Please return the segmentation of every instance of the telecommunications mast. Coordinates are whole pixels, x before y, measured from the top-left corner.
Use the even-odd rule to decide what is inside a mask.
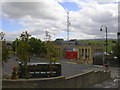
[[[51,36],[47,30],[45,33],[45,38],[44,38],[46,42],[51,40]]]
[[[69,41],[69,28],[70,24],[69,17],[69,10],[67,13],[67,41]]]

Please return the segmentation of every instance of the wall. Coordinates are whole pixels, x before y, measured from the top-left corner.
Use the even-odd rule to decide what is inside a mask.
[[[71,77],[66,78],[62,76],[58,77],[51,78],[41,79],[36,79],[20,80],[3,80],[3,88],[80,88],[85,87],[91,85],[95,83],[97,83],[104,80],[111,78],[111,71],[92,71],[85,73],[76,75]]]

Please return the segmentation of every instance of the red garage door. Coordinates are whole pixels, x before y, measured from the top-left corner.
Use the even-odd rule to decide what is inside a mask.
[[[78,52],[68,51],[66,51],[66,58],[69,59],[78,59]]]

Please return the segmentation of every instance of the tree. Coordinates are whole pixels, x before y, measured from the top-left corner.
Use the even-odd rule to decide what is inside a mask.
[[[46,44],[47,48],[47,52],[46,56],[50,61],[50,63],[53,62],[55,63],[57,60],[58,55],[56,50],[55,49],[55,45],[50,41],[51,39],[51,34],[50,36],[49,32],[46,31],[45,34]],[[53,58],[54,58],[54,59],[53,60]]]
[[[118,60],[118,61],[120,65],[120,44],[116,43],[116,44],[113,48],[113,52],[114,56],[116,56]]]
[[[56,50],[55,49],[55,45],[50,41],[48,41],[46,42],[47,46],[47,55],[46,56],[49,61],[51,73],[51,76],[53,76],[53,72],[56,67],[55,68],[55,64],[58,58],[58,54]]]
[[[28,50],[31,57],[35,55],[36,56],[40,56],[44,57],[46,55],[47,51],[47,47],[45,42],[43,42],[39,39],[32,37],[28,39],[28,44],[30,45]],[[17,47],[19,43],[18,39],[17,38],[14,42],[13,40],[12,47],[12,51],[16,52],[17,51]]]
[[[10,49],[9,48],[7,45],[5,40],[3,41],[2,42],[2,60],[3,66],[5,62],[6,63],[10,57],[9,56],[10,53],[9,52]]]
[[[0,45],[0,50],[2,48],[1,52],[0,53],[1,55],[2,53],[2,62],[3,66],[5,62],[6,63],[8,61],[9,57],[9,49],[11,48],[8,47],[6,42],[4,38],[5,34],[6,33],[0,32],[0,38],[1,36]],[[3,41],[3,39],[4,39],[4,40]]]
[[[19,44],[17,37],[16,40],[12,42],[11,47],[12,47],[12,51],[15,52],[17,51],[18,42]]]
[[[46,43],[47,47],[47,53],[46,57],[51,61],[49,62],[55,62],[53,63],[57,62],[54,60],[57,60],[58,56],[58,54],[55,48],[55,46],[51,41],[47,41]],[[54,58],[56,59],[53,59]]]
[[[1,36],[0,43],[0,47],[1,51],[0,49],[0,54],[2,54],[2,64],[5,65],[3,64],[7,62],[9,58],[9,53],[10,55],[9,51],[9,47],[8,47],[6,42],[4,38],[5,34],[6,33],[0,32],[0,38]]]
[[[17,50],[16,53],[18,58],[19,58],[20,61],[24,64],[25,72],[22,73],[25,73],[26,78],[28,74],[28,70],[27,63],[29,59],[30,55],[29,50],[30,46],[28,40],[29,42],[29,37],[32,36],[28,34],[27,31],[25,32],[23,32],[20,37],[21,38],[17,40],[17,48],[16,46]]]
[[[32,37],[29,39],[30,48],[31,46],[30,51],[31,55],[34,55],[37,56],[35,55],[40,56],[45,56],[46,52],[46,44],[39,39]]]

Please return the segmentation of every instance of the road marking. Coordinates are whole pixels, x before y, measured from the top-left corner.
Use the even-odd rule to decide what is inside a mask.
[[[65,62],[68,63],[75,64],[77,63],[69,62]]]
[[[104,67],[99,65],[94,65],[92,66],[102,67]]]
[[[93,70],[91,69],[89,70],[83,70],[83,72],[88,72]]]

